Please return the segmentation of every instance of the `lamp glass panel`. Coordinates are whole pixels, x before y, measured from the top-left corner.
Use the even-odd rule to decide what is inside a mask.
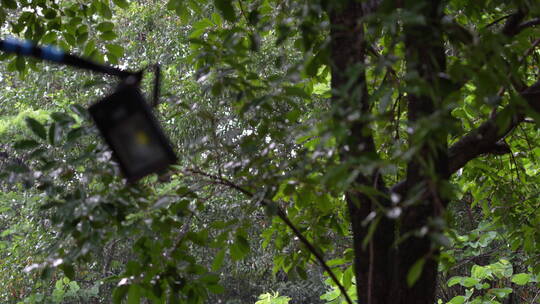
[[[176,162],[176,157],[168,141],[139,90],[134,87],[125,87],[91,106],[89,110],[100,132],[112,150],[124,175],[132,182],[146,175],[163,170],[169,165]]]

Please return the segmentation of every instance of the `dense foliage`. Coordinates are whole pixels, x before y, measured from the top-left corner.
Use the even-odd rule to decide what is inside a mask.
[[[428,251],[401,254],[411,256],[395,276],[409,286],[422,286],[431,266],[438,271],[435,303],[540,303],[540,223],[538,178],[540,150],[538,129],[540,54],[540,4],[531,0],[435,1],[439,20],[426,13],[427,1],[364,1],[356,7],[353,1],[226,0],[52,1],[2,0],[0,8],[0,39],[10,35],[60,47],[96,60],[135,71],[160,62],[163,71],[162,100],[154,110],[181,159],[166,172],[127,186],[85,108],[114,89],[118,80],[10,55],[0,55],[0,266],[0,303],[12,303],[347,303],[339,288],[317,264],[315,257],[276,215],[282,209],[299,231],[322,253],[352,300],[363,297],[369,284],[353,264],[392,264],[389,258],[370,255],[386,233],[392,235],[391,247],[405,249],[409,240],[429,239]],[[339,47],[364,56],[340,71],[335,44],[345,32],[364,40]],[[437,175],[438,157],[421,159],[442,148],[449,145],[447,176]],[[418,96],[434,99],[433,111],[415,113],[409,104]],[[342,5],[363,11],[351,27],[335,27],[345,19]],[[427,205],[436,209],[411,225],[407,220]],[[357,218],[353,204],[364,205],[373,204],[365,215]],[[430,41],[438,41],[444,67],[438,61]],[[369,95],[370,104],[353,102],[355,97]],[[144,78],[143,91],[151,93],[150,78]],[[434,32],[424,37],[415,33],[428,27]],[[379,184],[398,185],[388,191]],[[438,73],[426,80],[431,69]],[[426,49],[427,59],[418,55]]]

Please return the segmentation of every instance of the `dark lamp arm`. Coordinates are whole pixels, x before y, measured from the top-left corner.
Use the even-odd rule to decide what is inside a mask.
[[[108,65],[100,64],[78,56],[65,52],[59,48],[51,45],[39,46],[33,42],[28,40],[20,40],[13,38],[8,38],[5,40],[0,40],[0,50],[8,53],[37,58],[40,59],[61,64],[114,76],[125,79],[131,76],[141,77],[141,73],[122,70]]]

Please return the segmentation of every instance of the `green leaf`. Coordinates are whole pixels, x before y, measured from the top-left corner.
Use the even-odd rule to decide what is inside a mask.
[[[71,46],[75,46],[77,45],[77,41],[75,37],[71,34],[67,33],[64,33],[63,36],[67,43],[71,45]]]
[[[460,284],[461,280],[462,282],[463,277],[457,276],[455,277],[453,277],[448,280],[447,285],[449,287],[451,287],[457,284]]]
[[[179,1],[177,0],[170,0],[168,1],[166,6],[168,10],[173,10],[175,9],[178,4],[179,6]]]
[[[191,16],[191,14],[189,10],[185,5],[179,4],[178,4],[175,9],[176,15],[180,17],[180,20],[182,24],[187,24],[188,21]]]
[[[451,246],[451,242],[450,241],[444,234],[440,233],[431,233],[430,236],[433,239],[434,243],[435,243],[443,247],[448,248]]]
[[[212,284],[214,285],[207,285],[208,290],[213,293],[216,294],[220,294],[224,292],[225,290],[223,286],[216,284]]]
[[[493,274],[499,278],[509,278],[511,277],[513,273],[513,269],[511,264],[507,260],[503,259],[499,260],[501,261],[486,266],[484,267],[488,267],[492,273]]]
[[[113,3],[119,7],[124,9],[129,7],[129,3],[125,0],[113,0]]]
[[[67,142],[72,142],[77,139],[81,137],[84,133],[84,129],[81,127],[74,129],[68,132],[67,138]]]
[[[45,128],[41,123],[34,119],[30,117],[27,117],[25,120],[27,125],[33,133],[45,141],[47,136]]]
[[[112,13],[108,4],[106,3],[108,2],[101,2],[101,4],[98,9],[99,15],[105,18],[109,19],[112,17]]]
[[[97,25],[96,29],[101,32],[108,32],[113,30],[114,26],[115,25],[111,22],[102,22]]]
[[[74,268],[72,265],[63,263],[60,267],[63,271],[67,278],[71,279],[72,281],[75,277]]]
[[[250,249],[248,240],[246,238],[241,235],[236,235],[236,243],[238,243],[244,253],[248,253]]]
[[[87,32],[83,33],[77,34],[77,43],[78,45],[82,45],[84,42],[88,40],[89,34]]]
[[[308,276],[306,270],[301,265],[297,265],[295,268],[296,273],[298,274],[301,279],[306,280],[307,280]],[[345,288],[348,288],[347,282],[344,283]],[[344,281],[346,281],[346,278],[344,278]],[[349,279],[349,285],[350,283],[350,277]]]
[[[113,301],[113,303],[117,304],[121,304],[123,299],[126,295],[128,291],[128,286],[126,285],[122,285],[115,288],[112,295]]]
[[[106,53],[108,62],[110,62],[112,64],[117,64],[119,63],[119,59],[115,55],[108,52]]]
[[[84,24],[82,25],[81,25],[77,28],[76,33],[78,35],[86,33],[88,33],[88,26]]]
[[[172,201],[172,198],[168,196],[163,197],[159,198],[156,202],[152,207],[152,209],[159,209],[168,207]]]
[[[286,94],[286,95],[303,98],[305,99],[309,99],[310,97],[303,88],[302,88],[294,86],[290,87],[285,87],[284,90]]]
[[[309,59],[306,65],[306,71],[305,71],[307,75],[313,77],[317,76],[319,69],[324,63],[322,58],[323,54],[319,53]]]
[[[526,273],[521,273],[513,275],[511,281],[516,284],[521,286],[524,285],[525,285],[530,281],[531,275]]]
[[[215,257],[213,262],[212,265],[212,271],[216,272],[222,267],[224,259],[226,253],[226,249],[224,248],[220,250]]]
[[[48,8],[43,10],[43,14],[46,19],[54,19],[57,15],[56,11],[52,9]]]
[[[474,286],[480,282],[481,281],[475,278],[467,277],[463,277],[460,283],[463,286],[469,288]]]
[[[457,296],[453,298],[446,304],[463,304],[465,301],[467,299],[463,296]]]
[[[50,125],[48,134],[49,142],[52,146],[56,145],[58,142],[60,138],[61,133],[61,129],[59,125],[55,122]]]
[[[245,238],[243,236],[237,235],[235,241],[230,247],[230,254],[233,260],[240,260],[244,258],[249,252],[249,244]]]
[[[17,2],[14,0],[2,0],[1,2],[3,7],[5,7],[9,9],[16,9],[17,7]]]
[[[55,32],[49,32],[41,38],[41,42],[45,44],[50,44],[54,43],[57,39],[57,36]]]
[[[215,274],[207,274],[203,276],[200,279],[201,282],[206,283],[210,285],[214,285],[218,283],[219,281],[219,276]]]
[[[94,40],[89,40],[86,44],[83,53],[85,57],[89,57],[96,48],[96,44]]]
[[[64,284],[62,280],[60,279],[56,281],[55,285],[55,289],[59,290],[63,290],[63,286]]]
[[[115,44],[107,44],[106,47],[109,53],[119,58],[123,56],[124,52],[124,48],[119,45]]]
[[[224,19],[230,22],[234,22],[235,20],[235,13],[234,8],[231,1],[229,0],[214,0],[214,3],[216,7],[222,15]]]
[[[481,280],[486,278],[490,276],[491,274],[491,272],[488,267],[485,267],[477,265],[473,265],[472,269],[471,270],[471,276],[474,278],[480,279]]]
[[[212,13],[211,18],[212,20],[216,25],[221,26],[222,24],[222,19],[220,15],[216,13]]]
[[[127,302],[129,304],[137,304],[141,303],[141,288],[139,285],[135,284],[129,287]]]
[[[84,118],[88,117],[88,113],[86,109],[82,106],[78,104],[74,104],[70,105],[70,110],[72,111],[78,116],[82,118]]]
[[[47,152],[47,150],[43,148],[39,148],[35,150],[31,153],[30,152],[29,158],[37,158],[41,156]]]
[[[15,66],[17,71],[21,73],[25,71],[26,67],[26,63],[25,59],[21,56],[18,56],[15,61]]]
[[[117,36],[115,32],[111,31],[106,31],[108,32],[105,32],[99,37],[103,40],[108,41],[113,40],[118,37]]]
[[[422,259],[417,260],[409,270],[407,276],[406,280],[409,287],[413,286],[420,277],[425,263],[425,258],[420,258]]]
[[[4,11],[2,7],[0,7],[0,24],[3,24],[5,22],[7,15],[5,11]]]
[[[493,288],[488,291],[488,293],[496,294],[494,295],[498,297],[499,298],[503,298],[507,296],[514,291],[513,290],[512,288]]]
[[[14,144],[14,148],[17,150],[23,150],[32,149],[40,145],[39,144],[37,141],[29,139],[25,139],[27,140],[22,140],[18,141]]]
[[[74,123],[75,121],[71,116],[65,113],[61,112],[54,112],[50,115],[52,119],[60,124],[63,124]]]
[[[28,167],[22,164],[18,164],[14,163],[5,167],[5,170],[9,172],[20,173],[25,173],[29,171]]]
[[[198,21],[193,24],[192,28],[194,31],[199,30],[203,30],[214,26],[213,22],[207,18],[205,18]]]
[[[482,234],[479,239],[478,242],[481,247],[487,247],[492,240],[497,236],[497,233],[493,231],[489,231],[489,232]]]

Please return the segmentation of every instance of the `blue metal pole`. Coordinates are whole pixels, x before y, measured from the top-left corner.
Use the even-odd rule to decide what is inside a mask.
[[[106,74],[119,77],[123,79],[133,76],[139,76],[141,73],[122,70],[111,66],[97,63],[65,52],[59,48],[51,45],[39,46],[28,40],[21,40],[11,37],[4,40],[0,40],[0,51],[2,51],[23,56],[28,56],[74,67]]]

